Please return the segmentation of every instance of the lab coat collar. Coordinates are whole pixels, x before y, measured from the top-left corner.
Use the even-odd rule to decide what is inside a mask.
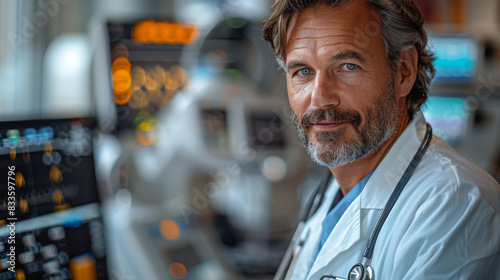
[[[360,203],[362,209],[383,209],[386,203],[396,186],[418,149],[425,135],[426,128],[425,124],[425,120],[420,110],[414,114],[413,119],[397,140],[377,168],[360,195]]]
[[[356,243],[360,240],[361,230],[361,221],[360,200],[358,196],[351,204],[345,212],[328,238],[319,253],[308,275],[307,279],[311,279],[311,276],[317,273],[321,269],[326,266],[341,253],[348,250]],[[317,224],[318,232],[321,232],[321,222]],[[339,186],[336,181],[333,188],[338,190]],[[328,200],[328,207],[332,200]],[[349,222],[346,222],[346,217],[348,217]],[[319,244],[319,237],[318,242]]]

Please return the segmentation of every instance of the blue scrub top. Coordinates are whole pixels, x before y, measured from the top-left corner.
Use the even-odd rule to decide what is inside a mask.
[[[341,190],[339,189],[337,194],[333,202],[329,212],[326,216],[322,223],[322,228],[320,244],[318,251],[319,252],[325,243],[333,229],[336,225],[346,210],[350,205],[362,191],[375,170],[374,170],[368,174],[350,190],[344,198]]]

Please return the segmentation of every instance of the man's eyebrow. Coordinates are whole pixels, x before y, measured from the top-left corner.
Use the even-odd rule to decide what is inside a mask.
[[[357,52],[353,50],[349,50],[338,53],[331,57],[331,61],[337,60],[350,59],[354,59],[362,63],[366,63],[365,59],[362,55]],[[301,61],[297,61],[293,60],[295,61],[290,61],[290,62],[286,68],[287,72],[289,72],[296,68],[307,66],[307,64]]]
[[[307,66],[308,65],[301,61],[290,61],[290,62],[286,68],[287,72],[291,72],[290,71],[296,68]]]
[[[353,59],[357,60],[362,63],[366,63],[366,60],[357,52],[352,50],[348,50],[336,54],[333,56],[331,58],[332,61],[335,60],[349,59]]]

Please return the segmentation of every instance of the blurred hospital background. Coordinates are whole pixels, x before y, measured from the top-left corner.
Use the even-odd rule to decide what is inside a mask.
[[[0,279],[76,279],[80,280],[231,279],[272,279],[297,225],[300,209],[316,185],[321,170],[313,164],[298,143],[286,95],[285,76],[279,69],[270,49],[261,39],[262,23],[269,14],[271,0],[28,0],[20,1],[0,0],[0,235]],[[417,0],[428,22],[431,46],[435,52],[437,73],[423,112],[439,137],[500,180],[500,2],[496,0]],[[16,272],[9,271],[10,230],[7,226],[13,216],[17,219],[15,233]],[[9,211],[8,197],[11,178],[15,185],[15,211]]]

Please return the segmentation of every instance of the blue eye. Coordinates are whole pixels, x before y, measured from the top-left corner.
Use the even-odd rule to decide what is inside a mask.
[[[352,71],[358,68],[358,66],[354,64],[349,63],[345,63],[347,64],[344,64],[343,68],[349,71]]]
[[[304,76],[309,75],[311,74],[311,70],[307,68],[302,68],[304,69],[300,69],[298,72],[298,74]]]

